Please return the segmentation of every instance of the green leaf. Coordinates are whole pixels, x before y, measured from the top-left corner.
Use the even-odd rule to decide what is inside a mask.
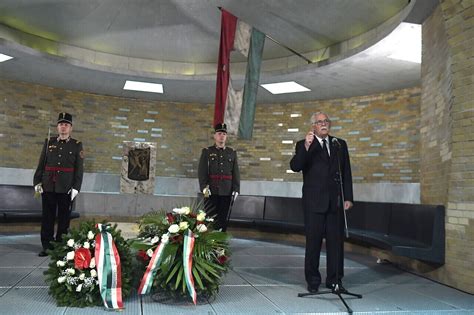
[[[180,265],[180,266],[177,277],[175,285],[175,290],[177,289],[182,279],[184,270],[183,265]]]
[[[196,269],[194,265],[192,269],[192,273],[194,277],[194,278],[201,289],[205,289],[204,288],[201,278],[197,269],[197,267]]]
[[[175,260],[175,265],[174,267],[169,274],[167,278],[165,283],[168,283],[172,278],[177,271],[181,265],[179,262],[179,260],[177,260],[176,262]]]
[[[200,274],[210,282],[214,282],[214,280],[208,275],[204,269],[199,266],[200,265],[195,264],[194,267],[198,270]]]
[[[208,272],[212,274],[217,277],[219,277],[219,275],[215,269],[206,261],[202,260],[196,260],[196,262],[199,266],[203,268]]]

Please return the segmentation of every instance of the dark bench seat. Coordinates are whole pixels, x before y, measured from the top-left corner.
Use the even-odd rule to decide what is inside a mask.
[[[445,250],[444,206],[429,205],[371,202],[355,202],[354,208],[346,212],[348,217],[349,237],[348,241],[361,243],[390,251],[394,254],[437,264],[444,264]],[[269,227],[278,232],[291,232],[304,233],[304,215],[301,198],[253,196],[239,195],[233,207],[230,219],[231,224],[246,224],[258,228]]]
[[[395,254],[437,264],[444,264],[445,256],[445,244],[444,207],[431,205],[388,203],[356,202],[353,209],[347,212],[350,238],[355,239],[374,246],[392,251]]]
[[[34,198],[34,188],[31,186],[9,185],[0,185],[0,222],[37,222],[41,221],[42,215],[42,211],[41,198]],[[80,214],[73,210],[71,213],[71,219],[79,218]]]

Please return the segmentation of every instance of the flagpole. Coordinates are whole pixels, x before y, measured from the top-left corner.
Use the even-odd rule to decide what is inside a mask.
[[[265,37],[269,39],[278,45],[286,49],[299,57],[303,59],[309,64],[310,64],[314,62],[307,58],[305,56],[291,48],[285,45],[273,38],[267,34],[263,32],[262,32],[265,36]],[[222,7],[218,6],[218,10],[222,10]]]
[[[305,56],[301,54],[289,47],[281,43],[270,36],[264,33],[266,37],[275,43],[286,49],[296,55],[303,59],[309,64],[314,63],[309,59],[305,57]]]

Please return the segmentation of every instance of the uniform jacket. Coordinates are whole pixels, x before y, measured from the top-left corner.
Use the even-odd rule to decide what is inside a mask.
[[[70,138],[66,140],[60,140],[56,137],[51,137],[48,143],[45,138],[45,143],[42,149],[38,165],[34,175],[33,184],[35,185],[42,183],[43,191],[48,192],[66,193],[72,188],[80,191],[83,178],[83,150],[82,143],[76,139]],[[47,151],[45,146],[48,146]]]
[[[290,165],[291,169],[296,172],[303,171],[303,186],[302,190],[303,210],[308,211],[322,213],[326,212],[329,208],[331,202],[332,209],[336,209],[336,205],[340,205],[338,198],[339,192],[338,173],[337,151],[340,151],[342,178],[345,200],[349,201],[353,201],[352,178],[347,144],[344,140],[337,138],[342,147],[338,148],[332,141],[333,137],[329,135],[330,155],[329,162],[325,155],[322,147],[315,137],[308,151],[306,151],[305,145],[305,140],[298,141],[296,145],[295,154],[291,160]]]
[[[231,195],[233,191],[240,193],[240,174],[237,159],[237,155],[236,151],[229,147],[225,147],[224,149],[220,149],[215,146],[211,146],[202,150],[198,170],[198,175],[200,190],[201,192],[208,184],[212,195]]]

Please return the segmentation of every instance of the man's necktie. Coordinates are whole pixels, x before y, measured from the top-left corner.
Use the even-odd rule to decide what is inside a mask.
[[[322,140],[323,144],[323,148],[324,154],[328,161],[330,159],[327,146],[326,143],[326,139],[324,139]]]

